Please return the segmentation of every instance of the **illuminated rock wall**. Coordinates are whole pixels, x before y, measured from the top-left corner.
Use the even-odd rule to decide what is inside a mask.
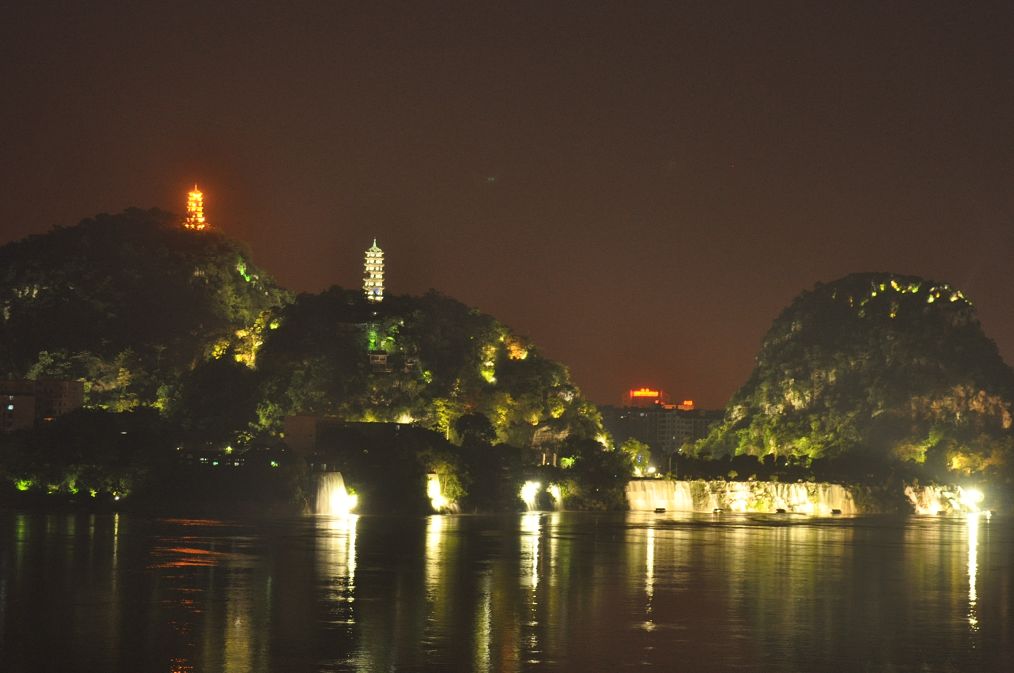
[[[972,513],[979,512],[983,496],[981,492],[975,489],[964,489],[959,486],[950,486],[929,485],[925,486],[907,486],[904,491],[916,514],[929,515],[959,513]]]
[[[859,513],[852,494],[847,488],[837,484],[808,482],[802,483],[703,481],[678,481],[659,479],[629,481],[626,491],[628,505],[632,511],[652,511],[663,507],[666,511],[711,512],[715,510],[747,512],[773,513],[780,509],[790,512],[829,516],[835,509],[846,515]]]

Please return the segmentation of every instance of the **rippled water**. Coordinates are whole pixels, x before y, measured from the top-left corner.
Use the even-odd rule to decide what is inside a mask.
[[[129,515],[82,515],[0,512],[0,670],[7,671],[610,671],[1014,671],[1014,519],[896,518],[817,519],[777,516],[533,513],[505,517],[442,516],[414,519],[372,517],[245,521],[154,519]]]

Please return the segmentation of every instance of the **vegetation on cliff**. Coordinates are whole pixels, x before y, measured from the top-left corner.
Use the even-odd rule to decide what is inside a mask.
[[[385,422],[403,424],[429,431],[422,469],[459,467],[463,481],[489,482],[493,473],[520,475],[514,463],[536,462],[534,447],[561,452],[567,440],[593,443],[601,451],[606,442],[598,412],[571,382],[568,370],[490,316],[433,291],[419,297],[393,295],[377,304],[367,302],[360,291],[333,287],[321,293],[292,296],[252,262],[247,250],[214,231],[184,231],[175,215],[132,209],[118,215],[103,215],[0,247],[0,379],[79,379],[85,384],[85,409],[58,425],[104,428],[92,451],[75,458],[60,475],[60,453],[43,448],[54,444],[42,430],[0,436],[0,467],[8,482],[70,493],[80,490],[87,464],[143,485],[147,467],[173,463],[172,452],[219,451],[238,456],[281,446],[283,418],[292,415],[315,415],[347,422]],[[122,442],[111,429],[129,421],[125,414],[142,411],[151,432],[132,430]],[[475,424],[488,426],[489,436],[463,444]],[[493,467],[475,456],[481,446],[498,457]],[[514,505],[517,492],[493,498]],[[280,462],[257,459],[258,468]],[[481,507],[485,494],[471,498]],[[123,484],[105,490],[129,491]]]
[[[888,273],[863,273],[848,276],[803,293],[777,318],[764,339],[751,377],[729,402],[723,422],[693,448],[699,457],[747,454],[820,467],[832,462],[848,473],[901,471],[930,478],[946,479],[964,475],[999,476],[1008,474],[1014,443],[1011,409],[1014,398],[1014,374],[1001,358],[994,343],[984,335],[971,302],[958,290],[944,283]]]
[[[541,355],[537,348],[491,317],[432,290],[422,297],[388,296],[381,305],[367,302],[361,292],[334,287],[318,295],[302,295],[278,314],[277,329],[268,332],[257,366],[264,378],[265,393],[258,413],[267,426],[286,414],[326,415],[352,421],[378,421],[412,423],[453,438],[454,421],[467,414],[480,414],[489,420],[498,439],[522,447],[544,440],[551,443],[568,436],[593,437],[602,432],[598,409],[582,398],[564,366]]]
[[[229,352],[233,358],[252,365],[270,314],[289,300],[289,294],[253,264],[247,250],[216,232],[193,233],[180,228],[179,218],[163,211],[131,209],[117,215],[99,215],[72,227],[59,228],[0,247],[0,376],[7,378],[55,378],[84,380],[88,407],[119,411],[148,406],[167,410],[180,377],[198,364]]]

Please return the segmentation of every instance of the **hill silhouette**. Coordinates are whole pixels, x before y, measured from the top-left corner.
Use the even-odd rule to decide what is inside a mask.
[[[806,463],[825,460],[860,461],[873,465],[899,462],[919,466],[935,478],[996,472],[1009,464],[1012,453],[1011,407],[1014,396],[1014,374],[1003,361],[994,343],[984,334],[971,302],[961,291],[945,283],[890,273],[857,273],[802,293],[775,321],[763,340],[752,375],[728,404],[724,421],[693,449],[700,455],[752,454],[759,457],[770,456]]]
[[[558,441],[568,436],[593,437],[602,432],[598,411],[580,395],[564,366],[541,355],[536,347],[491,317],[434,291],[420,297],[392,295],[379,304],[367,303],[360,291],[337,288],[294,297],[252,262],[244,247],[215,231],[183,230],[178,216],[158,210],[131,209],[116,215],[101,215],[0,247],[0,376],[15,378],[71,378],[85,381],[87,407],[117,411],[153,406],[206,444],[221,445],[279,433],[284,415],[316,414],[352,421],[405,421],[450,435],[458,417],[477,413],[486,416],[500,440],[524,446],[538,440]]]
[[[172,382],[199,362],[229,349],[241,358],[252,358],[266,316],[290,298],[267,273],[256,267],[243,247],[215,231],[191,232],[179,227],[180,217],[158,210],[131,209],[116,215],[101,214],[70,227],[61,227],[0,247],[0,309],[3,319],[0,334],[0,375],[11,378],[73,378],[85,380],[88,405],[122,411],[139,405],[165,407]]]

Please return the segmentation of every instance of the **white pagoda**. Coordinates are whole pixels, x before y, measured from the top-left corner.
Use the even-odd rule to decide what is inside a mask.
[[[378,303],[383,300],[384,284],[384,263],[383,252],[374,238],[372,246],[365,251],[363,290],[367,300],[371,302]]]

